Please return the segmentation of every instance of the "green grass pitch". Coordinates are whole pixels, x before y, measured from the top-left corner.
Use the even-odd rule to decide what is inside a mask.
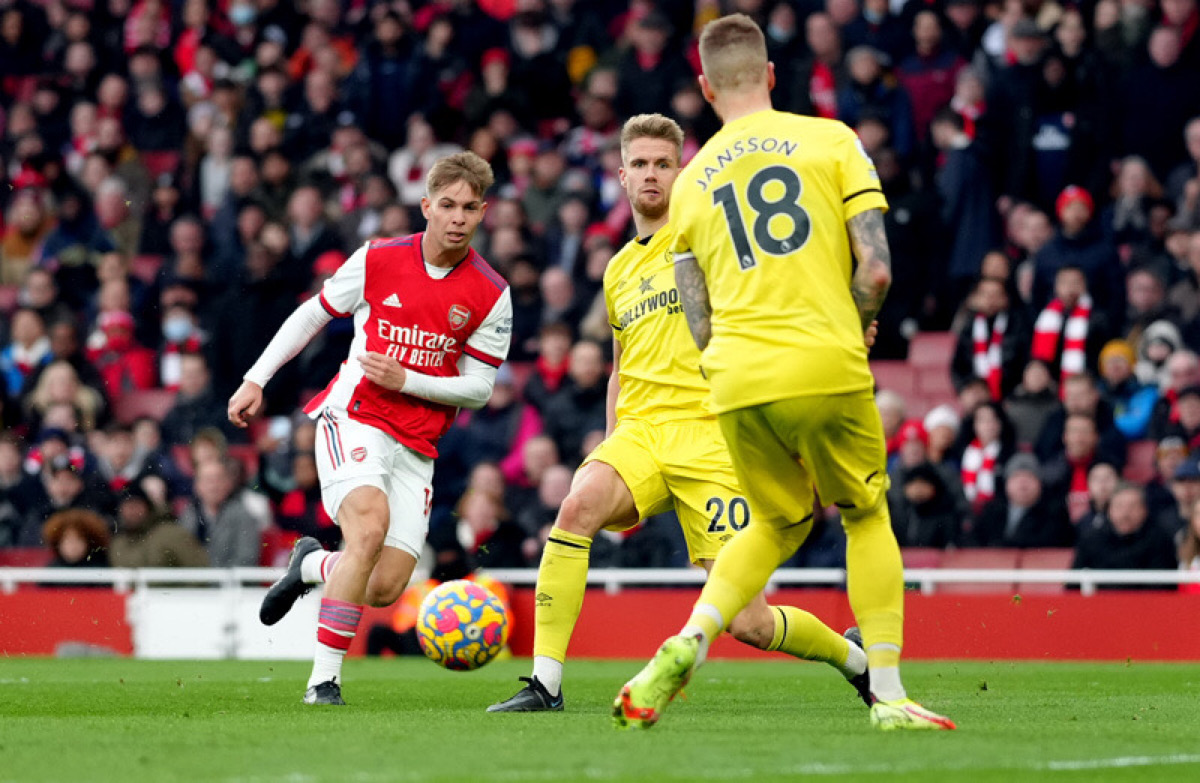
[[[310,708],[299,703],[308,665],[299,663],[8,659],[0,659],[0,781],[215,781],[265,783],[424,781],[764,781],[789,779],[903,781],[1179,781],[1200,779],[1200,665],[939,662],[906,664],[906,683],[914,696],[958,721],[957,732],[886,734],[873,731],[851,688],[827,667],[789,662],[711,662],[696,675],[684,701],[673,704],[661,723],[650,731],[618,732],[608,722],[611,699],[640,661],[569,662],[565,714],[485,715],[486,705],[512,694],[529,661],[498,662],[474,673],[449,673],[419,659],[351,660],[346,666],[346,708]]]

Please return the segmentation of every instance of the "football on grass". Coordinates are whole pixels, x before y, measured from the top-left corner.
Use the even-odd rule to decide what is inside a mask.
[[[456,580],[444,583],[431,590],[420,606],[416,628],[420,645],[425,655],[444,668],[457,671],[477,669],[495,658],[506,645],[509,627],[503,603],[493,592],[482,585],[467,580]]]

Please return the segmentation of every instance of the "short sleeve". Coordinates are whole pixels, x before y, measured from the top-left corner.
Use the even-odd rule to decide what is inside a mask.
[[[880,209],[887,212],[888,206],[875,165],[855,133],[847,128],[841,164],[843,207],[844,221],[871,209]]]
[[[497,300],[492,309],[480,325],[468,338],[464,350],[464,354],[491,366],[499,367],[508,355],[511,341],[513,314],[510,289],[506,287]]]
[[[617,320],[615,309],[612,297],[614,283],[610,276],[609,271],[613,269],[611,261],[605,273],[603,283],[603,293],[607,317],[611,327],[615,332],[619,332],[621,328]]]
[[[348,260],[325,282],[319,297],[322,307],[332,316],[336,318],[348,317],[364,302],[365,276],[367,246],[364,245],[352,254]]]

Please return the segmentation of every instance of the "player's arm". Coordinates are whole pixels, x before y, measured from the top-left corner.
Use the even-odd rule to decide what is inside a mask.
[[[616,413],[616,406],[620,391],[619,369],[622,352],[621,344],[614,335],[613,342],[613,368],[608,383],[606,405],[606,438],[613,433],[617,422]]]
[[[241,428],[248,426],[248,419],[256,415],[261,407],[263,388],[280,368],[297,355],[325,325],[335,317],[348,317],[361,301],[365,276],[366,245],[354,253],[325,284],[319,295],[304,302],[288,317],[255,363],[245,375],[243,382],[230,398],[227,413],[230,422]]]
[[[711,320],[712,310],[704,272],[700,267],[694,255],[690,252],[676,253],[674,263],[677,288],[684,311],[689,329],[698,347],[703,351],[710,342],[712,334]]]
[[[464,351],[457,364],[459,375],[446,377],[434,376],[407,369],[396,359],[379,353],[368,353],[358,358],[365,377],[380,386],[437,403],[476,410],[484,406],[492,394],[498,368],[507,355],[511,338],[512,310],[510,291],[505,289],[488,315],[467,341]]]
[[[868,331],[881,308],[892,281],[890,253],[884,226],[883,210],[879,209],[868,209],[846,220],[852,250],[857,262],[851,285],[852,294],[857,308],[864,333]]]

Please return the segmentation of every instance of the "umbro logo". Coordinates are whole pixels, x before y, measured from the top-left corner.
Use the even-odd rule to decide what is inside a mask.
[[[398,308],[403,306],[396,293],[393,293],[383,300],[383,304],[387,306]]]
[[[535,595],[536,605],[541,606],[549,606],[553,599],[552,596],[544,592],[539,592]]]

